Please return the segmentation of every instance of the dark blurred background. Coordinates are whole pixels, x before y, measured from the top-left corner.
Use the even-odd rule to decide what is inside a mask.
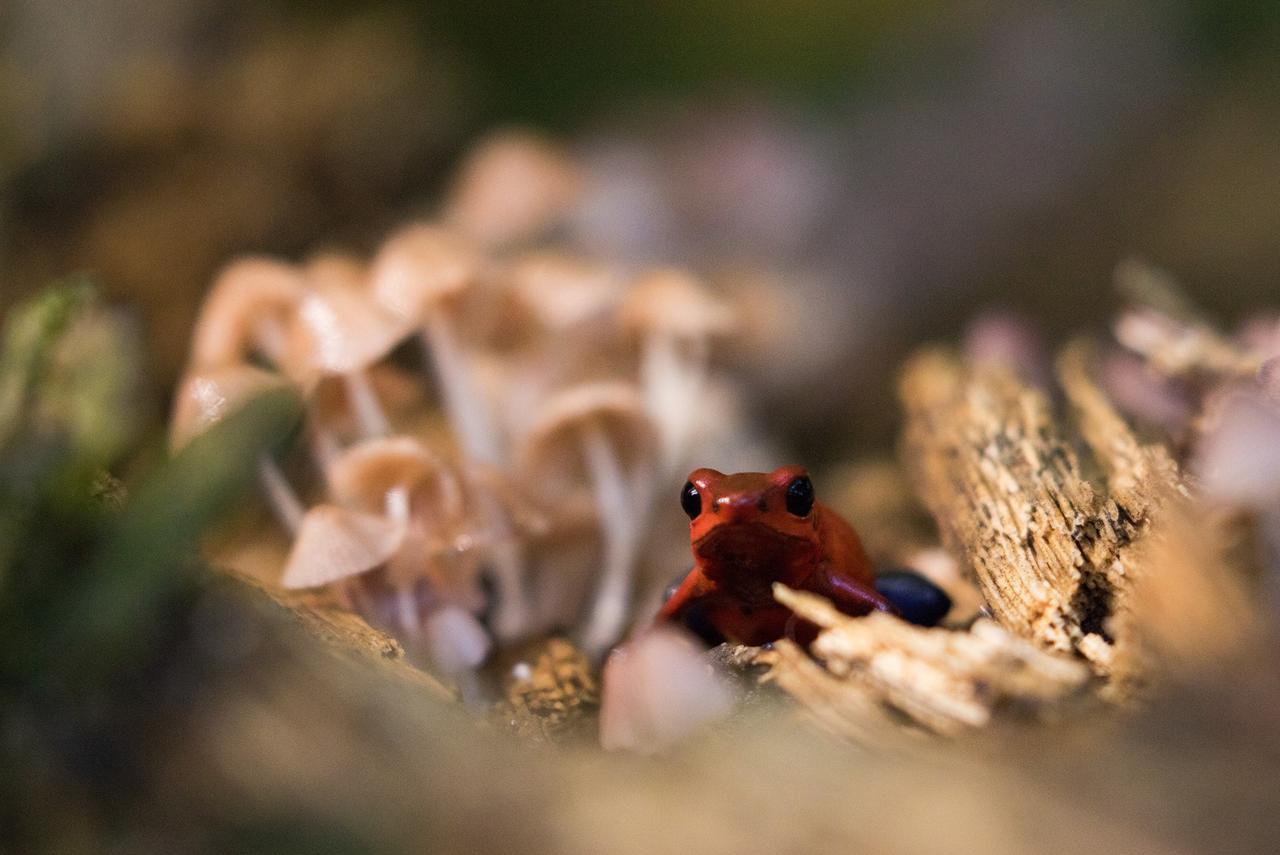
[[[191,319],[213,271],[236,252],[265,251],[295,257],[324,246],[369,251],[396,222],[432,211],[459,156],[484,132],[518,123],[558,136],[584,161],[594,188],[574,233],[581,247],[625,261],[674,260],[705,270],[748,269],[777,276],[800,296],[794,360],[758,376],[767,410],[808,455],[892,437],[891,368],[922,338],[955,333],[985,305],[1022,311],[1050,336],[1100,323],[1111,308],[1110,273],[1120,258],[1137,253],[1173,271],[1205,306],[1229,320],[1280,291],[1280,4],[1270,0],[1090,3],[716,2],[710,0],[598,3],[553,0],[536,4],[239,2],[235,0],[9,0],[0,7],[0,309],[58,276],[85,270],[140,315],[156,394],[181,371]],[[834,402],[850,419],[813,426]]]

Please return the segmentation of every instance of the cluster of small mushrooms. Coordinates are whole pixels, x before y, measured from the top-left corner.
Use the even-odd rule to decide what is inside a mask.
[[[262,256],[236,260],[220,272],[201,308],[171,424],[171,444],[176,450],[256,393],[289,386],[305,399],[304,466],[287,467],[266,452],[260,459],[261,491],[292,544],[277,581],[286,589],[323,591],[397,637],[417,657],[464,687],[494,646],[556,629],[570,630],[583,649],[597,658],[623,636],[641,598],[657,599],[663,586],[687,564],[687,544],[646,545],[657,497],[675,493],[690,460],[713,445],[741,447],[744,431],[731,384],[710,372],[711,346],[734,328],[733,306],[688,273],[671,268],[619,269],[552,246],[545,240],[574,198],[573,163],[535,139],[501,137],[474,153],[436,222],[412,224],[391,235],[368,261],[348,254],[320,254],[297,264]]]

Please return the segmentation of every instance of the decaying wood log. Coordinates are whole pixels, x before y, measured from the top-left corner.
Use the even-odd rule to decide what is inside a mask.
[[[994,615],[1000,624],[1048,649],[1083,654],[1100,674],[1108,674],[1114,654],[1114,640],[1106,624],[1118,592],[1117,557],[1145,522],[1146,503],[1106,498],[1084,477],[1076,451],[1056,425],[1046,396],[1001,369],[969,369],[947,350],[926,350],[908,362],[898,388],[907,415],[901,452],[921,498],[938,523],[944,542],[967,561]]]
[[[767,677],[794,696],[817,721],[855,741],[882,743],[904,718],[916,727],[941,735],[956,735],[987,724],[998,707],[1037,713],[1080,691],[1090,680],[1089,670],[1078,660],[1044,651],[986,619],[979,619],[968,630],[924,629],[879,613],[855,620],[839,613],[826,599],[776,585],[775,598],[823,629],[811,649],[822,665],[813,661],[796,645],[785,640],[757,658],[772,665]]]
[[[1244,586],[1245,574],[1234,544],[1240,539],[1228,515],[1202,508],[1166,447],[1140,441],[1093,379],[1091,346],[1082,341],[1069,344],[1057,361],[1057,375],[1083,445],[1078,448],[1064,422],[1056,421],[1046,394],[1020,383],[1011,373],[967,366],[946,350],[926,350],[907,364],[898,389],[907,414],[901,453],[919,495],[936,520],[946,545],[965,559],[999,624],[1048,649],[1081,654],[1098,675],[1111,679],[1103,694],[1116,699],[1129,698],[1151,668],[1153,651],[1184,662],[1205,661],[1246,644],[1255,623]]]
[[[370,626],[359,616],[340,607],[321,604],[304,594],[280,591],[234,570],[218,570],[218,578],[231,587],[236,595],[244,597],[260,608],[270,609],[286,617],[309,637],[321,642],[323,649],[341,658],[353,659],[374,665],[383,674],[396,681],[418,687],[438,700],[455,700],[455,695],[442,682],[410,663],[401,644],[390,636]]]
[[[1084,441],[1104,473],[1105,485],[1111,497],[1140,527],[1156,528],[1162,515],[1172,514],[1171,504],[1183,508],[1191,496],[1178,468],[1167,448],[1159,443],[1141,443],[1092,377],[1093,345],[1081,338],[1069,344],[1060,355],[1056,364],[1058,379]],[[1107,628],[1113,642],[1107,671],[1115,682],[1114,693],[1123,695],[1127,687],[1137,682],[1150,663],[1142,647],[1144,630],[1141,611],[1135,612],[1133,590],[1151,561],[1152,553],[1137,541],[1121,545],[1112,564],[1106,568],[1107,578],[1114,591]],[[1147,592],[1158,586],[1146,585]]]

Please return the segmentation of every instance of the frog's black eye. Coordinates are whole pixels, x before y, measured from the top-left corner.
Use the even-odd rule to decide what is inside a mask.
[[[701,496],[696,486],[691,482],[686,482],[681,491],[680,498],[681,506],[687,515],[692,519],[696,518],[701,512]]]
[[[812,508],[815,500],[814,490],[811,481],[807,476],[801,476],[791,481],[787,488],[785,500],[785,505],[788,512],[796,516],[801,517],[808,515]]]

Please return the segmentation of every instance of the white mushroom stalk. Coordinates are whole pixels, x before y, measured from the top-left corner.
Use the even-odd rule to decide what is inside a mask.
[[[636,284],[623,309],[623,324],[641,340],[639,373],[646,411],[658,426],[661,443],[661,469],[665,478],[677,474],[684,464],[690,438],[695,427],[708,374],[711,336],[727,333],[733,327],[733,318],[727,306],[709,294],[696,279],[678,270],[659,270],[643,276]]]
[[[583,647],[589,654],[599,656],[622,635],[631,609],[635,567],[643,530],[648,492],[647,479],[643,474],[648,463],[653,431],[636,388],[624,382],[596,382],[571,387],[552,396],[529,429],[522,458],[523,468],[534,489],[547,482],[558,482],[561,494],[565,482],[584,473],[594,500],[603,549],[600,574],[580,634]]]
[[[499,465],[504,462],[503,441],[472,371],[468,355],[457,338],[448,304],[475,285],[479,275],[479,257],[466,243],[450,233],[421,225],[402,230],[384,245],[373,264],[371,286],[375,301],[405,320],[419,326],[421,339],[437,379],[444,409],[458,443],[467,459],[482,465]],[[495,495],[470,474],[469,464],[462,471],[473,494],[477,519],[486,534],[488,556],[497,589],[492,624],[497,635],[505,641],[527,633],[532,613],[524,587],[525,565],[512,522]]]
[[[442,310],[434,310],[422,319],[421,337],[426,354],[431,361],[440,387],[443,407],[460,445],[467,456],[485,464],[496,465],[502,462],[503,457],[501,440],[486,402],[472,378],[468,358],[455,335],[450,320]]]
[[[273,458],[267,452],[259,454],[258,463],[259,480],[265,497],[280,523],[292,536],[296,536],[305,514],[305,507]]]
[[[668,331],[656,330],[646,337],[643,344],[639,374],[647,411],[657,424],[662,443],[662,469],[669,474],[679,468],[684,459],[688,442],[701,403],[700,397],[706,381],[708,348],[704,340],[689,341],[683,349],[677,336]]]
[[[584,647],[592,655],[601,654],[622,635],[630,611],[634,584],[633,575],[644,525],[644,502],[638,489],[627,478],[621,468],[617,452],[599,424],[588,424],[583,429],[583,451],[602,524],[603,544],[603,565],[596,593],[582,635]]]

